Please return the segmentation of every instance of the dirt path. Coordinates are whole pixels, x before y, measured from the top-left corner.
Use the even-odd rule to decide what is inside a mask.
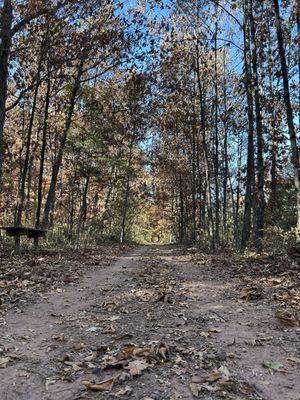
[[[204,264],[194,264],[179,248],[163,246],[145,246],[120,259],[111,266],[87,271],[85,277],[78,285],[66,286],[57,292],[44,294],[42,301],[25,307],[19,314],[10,311],[3,317],[0,333],[0,360],[7,359],[0,370],[0,400],[83,399],[109,399],[114,398],[144,400],[169,400],[198,398],[209,400],[222,398],[233,399],[300,400],[300,395],[300,330],[294,327],[284,328],[277,325],[272,306],[258,301],[241,303],[235,293],[238,282],[225,274],[216,276],[215,271]]]

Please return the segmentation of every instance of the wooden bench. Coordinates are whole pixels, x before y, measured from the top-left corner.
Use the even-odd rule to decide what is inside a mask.
[[[11,237],[15,237],[15,243],[16,249],[19,249],[20,245],[20,240],[21,236],[26,236],[31,239],[34,239],[34,243],[36,247],[38,244],[38,239],[41,238],[45,237],[47,233],[47,230],[41,229],[32,228],[21,226],[8,226],[6,227],[0,227],[0,229],[5,230],[7,235]]]

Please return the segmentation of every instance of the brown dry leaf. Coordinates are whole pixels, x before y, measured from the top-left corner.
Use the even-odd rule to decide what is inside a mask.
[[[131,349],[131,351],[128,349],[132,356],[139,357],[143,357],[147,358],[153,356],[154,356],[154,354],[153,349],[149,348],[135,348],[135,347]]]
[[[82,370],[81,364],[82,366],[81,362],[76,363],[78,362],[65,361],[64,364],[70,366],[71,366],[74,371],[78,371]]]
[[[88,381],[84,381],[80,382],[87,388],[85,389],[96,391],[111,391],[115,382],[116,378],[117,377],[113,377],[98,383],[92,383]]]
[[[297,326],[299,323],[296,317],[290,312],[286,310],[277,310],[276,314],[275,314],[276,316],[280,321],[282,323],[289,326]]]
[[[97,352],[93,351],[95,352],[93,352],[84,358],[85,363],[86,362],[89,362],[93,360],[97,357]]]
[[[67,340],[64,333],[60,334],[62,335],[56,335],[52,336],[52,340],[53,338],[54,340],[63,342],[67,341]]]
[[[222,378],[222,373],[220,371],[216,370],[215,370],[210,373],[210,374],[206,379],[207,382],[214,382]]]
[[[143,359],[140,360],[137,360],[129,362],[127,367],[125,368],[129,370],[129,371],[132,376],[136,376],[141,375],[142,372],[147,369],[150,365]]]
[[[240,299],[247,300],[245,301],[261,299],[263,296],[263,290],[261,289],[263,288],[251,286],[253,287],[246,288],[242,290],[241,294]]]
[[[290,357],[288,358],[287,359],[287,360],[293,363],[300,364],[300,358],[294,357]]]
[[[169,354],[169,349],[167,345],[162,344],[159,348],[158,351],[159,354],[165,359],[166,359],[168,354]]]
[[[217,328],[213,328],[209,329],[209,332],[214,333],[220,333],[223,331],[221,329]]]
[[[220,368],[216,369],[214,369],[206,379],[206,382],[211,382],[209,383],[215,382],[221,380],[224,382],[228,381],[230,378],[230,373],[227,367],[225,366],[221,366]]]
[[[199,393],[198,385],[196,383],[192,382],[189,386],[190,386],[190,390],[192,394],[194,397],[198,397]]]
[[[218,370],[222,375],[223,378],[225,378],[229,379],[230,375],[230,373],[227,367],[222,365]]]
[[[73,345],[74,350],[79,351],[83,349],[84,349],[85,345],[84,343],[77,343]]]
[[[121,389],[117,392],[115,394],[116,398],[117,397],[123,396],[132,392],[132,388],[129,386],[125,386],[125,388]]]
[[[200,336],[207,338],[211,336],[209,332],[202,331],[200,334]]]
[[[6,368],[11,360],[11,358],[9,357],[1,357],[0,360],[0,368]]]
[[[114,326],[112,325],[111,325],[107,327],[101,332],[104,334],[109,334],[116,333],[116,330]]]
[[[212,386],[207,384],[202,384],[200,388],[200,389],[204,389],[208,391],[209,392],[213,392],[217,391],[217,387]]]
[[[127,360],[131,358],[144,358],[146,359],[151,358],[155,358],[160,357],[158,358],[166,359],[169,352],[167,345],[160,343],[161,344],[157,344],[150,346],[152,347],[138,347],[135,345],[131,344],[126,347],[117,355],[117,359],[120,360]]]

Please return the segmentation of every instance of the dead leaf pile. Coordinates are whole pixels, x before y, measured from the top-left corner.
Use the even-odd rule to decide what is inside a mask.
[[[98,365],[100,371],[106,371],[112,369],[117,369],[123,371],[110,378],[99,382],[82,381],[82,383],[88,390],[99,391],[111,391],[114,385],[136,377],[142,375],[143,372],[159,364],[166,363],[169,359],[169,349],[165,344],[154,342],[142,347],[132,344],[125,346],[122,350],[118,351],[115,350],[109,351],[101,358]],[[95,360],[93,360],[93,364],[90,364],[91,367],[96,367]],[[75,366],[79,366],[77,362]],[[74,368],[74,363],[71,364]]]
[[[208,375],[204,379],[200,379],[197,376],[192,378],[192,382],[190,384],[190,389],[193,395],[197,398],[200,392],[205,392],[216,393],[222,391],[229,390],[233,382],[230,373],[228,369],[224,364],[217,369],[215,369]]]
[[[114,351],[108,352],[103,358],[101,362],[101,368],[104,369],[119,367],[123,368],[129,372],[133,376],[140,375],[142,371],[150,367],[166,362],[169,358],[169,349],[165,344],[161,343],[154,342],[149,344],[148,346],[142,347],[132,344],[133,345],[128,345],[118,352]]]
[[[180,278],[174,279],[171,274],[172,272],[172,267],[166,263],[159,266],[153,263],[148,265],[140,272],[136,273],[136,280],[135,289],[131,291],[140,301],[153,301],[159,304],[180,304],[185,299],[186,291]]]
[[[114,257],[120,253],[119,247],[103,246],[87,250],[71,250],[62,249],[54,251],[44,251],[39,254],[26,254],[18,256],[2,255],[0,259],[0,305],[5,306],[9,306],[9,304],[18,304],[20,300],[30,301],[35,295],[51,290],[57,290],[67,284],[73,284],[78,282],[80,278],[85,272],[87,266],[91,267],[104,266],[110,264]]]
[[[264,293],[262,287],[255,286],[251,285],[250,287],[247,287],[243,289],[241,293],[240,298],[244,300],[249,301],[260,299],[261,299],[264,297]]]
[[[278,320],[283,324],[289,326],[299,326],[300,318],[299,319],[299,314],[295,312],[287,310],[277,310],[275,314]]]

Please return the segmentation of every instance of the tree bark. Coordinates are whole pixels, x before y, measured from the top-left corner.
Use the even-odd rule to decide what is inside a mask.
[[[90,180],[90,176],[88,175],[86,178],[86,180],[83,194],[82,199],[82,203],[80,209],[78,221],[77,232],[77,247],[79,246],[80,242],[80,237],[82,229],[83,228],[86,217],[87,211],[88,202],[87,201],[88,192]]]
[[[49,115],[50,97],[51,85],[50,70],[49,63],[47,67],[48,68],[47,85],[45,100],[45,105],[44,118],[42,132],[42,143],[40,157],[40,161],[38,182],[37,205],[35,219],[35,228],[38,229],[40,228],[40,221],[42,204],[43,186],[43,176],[44,172],[45,158],[47,142],[48,120]],[[38,237],[34,239],[34,246],[38,248],[39,239]]]
[[[246,92],[247,102],[248,126],[247,160],[247,168],[246,185],[245,202],[242,233],[241,244],[242,249],[246,247],[250,238],[251,232],[251,217],[254,203],[253,201],[253,197],[255,182],[254,147],[254,120],[253,105],[252,84],[251,71],[250,67],[251,63],[249,29],[249,6],[248,1],[245,2],[244,17],[244,69],[245,73],[244,82]]]
[[[131,140],[129,149],[128,166],[128,170],[126,178],[125,190],[123,206],[122,211],[121,222],[120,243],[123,244],[126,238],[126,221],[128,208],[128,204],[130,187],[131,176],[130,175],[130,170],[132,163],[133,155],[134,135]],[[134,130],[135,132],[135,127]]]
[[[219,238],[220,216],[220,206],[219,191],[220,193],[219,186],[219,134],[218,123],[219,105],[218,82],[218,78],[217,55],[217,41],[218,23],[217,20],[215,25],[214,52],[214,75],[215,83],[214,87],[215,91],[215,109],[214,122],[215,126],[214,133],[214,164],[215,186],[215,230],[214,234],[215,236],[214,241],[216,246],[220,245],[219,244]],[[216,13],[217,11],[217,5],[216,7]]]
[[[196,118],[194,115],[194,118],[192,130],[192,227],[191,242],[194,243],[196,242],[196,236],[197,224],[196,217],[197,213],[196,194],[196,128]]]
[[[7,94],[8,85],[9,63],[9,59],[12,41],[12,31],[13,15],[12,0],[4,0],[1,16],[0,46],[0,188],[2,187],[3,169],[4,153],[4,149],[3,134],[5,122],[5,113]]]
[[[249,0],[249,13],[250,27],[252,46],[252,64],[253,72],[254,94],[256,118],[257,153],[257,190],[254,194],[256,201],[256,220],[253,225],[255,226],[254,237],[255,243],[257,248],[260,248],[261,244],[261,238],[263,237],[265,204],[264,185],[264,170],[263,149],[264,145],[263,134],[262,113],[261,108],[261,100],[259,90],[258,67],[256,32],[256,26],[253,14],[253,1]]]
[[[224,47],[223,56],[223,72],[224,76],[223,87],[224,111],[224,118],[223,122],[224,128],[224,161],[223,184],[223,235],[226,243],[227,237],[227,197],[228,175],[229,170],[228,157],[228,126],[227,122],[228,118],[227,111],[227,87],[226,72],[227,74],[226,67],[226,53]]]
[[[44,209],[44,213],[43,217],[42,226],[47,229],[49,225],[49,218],[51,210],[54,205],[55,195],[58,177],[62,162],[65,146],[67,138],[70,128],[72,124],[72,120],[75,107],[76,100],[80,86],[80,81],[83,71],[83,65],[84,61],[82,59],[78,67],[76,76],[71,94],[68,112],[63,133],[60,140],[60,144],[57,156],[55,160],[53,165],[50,185]]]
[[[22,224],[22,217],[24,205],[25,195],[25,190],[27,174],[29,165],[32,136],[33,126],[34,122],[37,103],[38,93],[40,85],[40,77],[42,65],[43,55],[43,44],[42,47],[40,58],[38,65],[36,84],[35,86],[32,106],[29,123],[26,142],[26,149],[25,158],[22,170],[18,204],[17,213],[15,224],[17,226]]]
[[[294,169],[294,179],[297,197],[297,242],[300,242],[300,172],[299,151],[298,147],[295,127],[294,122],[293,111],[290,97],[289,80],[288,71],[285,52],[284,41],[278,0],[273,0],[275,17],[276,29],[281,68],[283,84],[284,97],[284,101],[286,112],[287,121],[292,155],[291,159]]]
[[[215,247],[214,238],[214,224],[212,208],[211,187],[210,176],[209,159],[207,143],[206,134],[206,128],[205,103],[200,73],[200,65],[199,45],[197,42],[196,47],[196,72],[199,96],[200,108],[200,120],[201,130],[203,145],[203,149],[205,165],[206,191],[206,200],[208,220],[208,229],[207,229],[211,247],[213,248]]]
[[[37,205],[35,223],[36,228],[40,228],[40,221],[42,202],[43,180],[44,167],[47,142],[48,121],[49,115],[50,98],[51,84],[49,65],[48,66],[47,89],[46,88],[45,104],[44,119],[42,133],[42,142],[40,158],[39,174],[38,183],[38,188]]]

